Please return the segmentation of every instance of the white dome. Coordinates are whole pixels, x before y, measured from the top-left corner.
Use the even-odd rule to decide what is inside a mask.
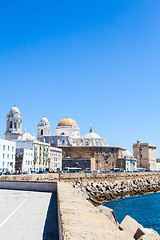
[[[50,124],[47,118],[45,117],[43,117],[40,121],[38,125],[39,126],[50,126]]]
[[[25,131],[23,135],[18,138],[18,140],[25,141],[31,141],[35,139],[34,135],[33,137],[30,133],[28,133]]]
[[[18,108],[15,106],[11,108],[10,112],[15,113],[19,113],[20,112]]]
[[[101,139],[101,137],[97,134],[93,132],[92,126],[91,125],[90,132],[86,134],[81,138],[84,139]]]
[[[97,134],[93,132],[90,132],[86,134],[81,138],[86,139],[100,139],[101,137]]]
[[[134,158],[132,153],[129,151],[127,150],[122,152],[122,157],[125,158],[123,157],[128,158]]]

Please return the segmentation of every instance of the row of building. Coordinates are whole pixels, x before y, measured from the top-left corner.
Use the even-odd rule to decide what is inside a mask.
[[[43,117],[38,124],[37,129],[37,139],[29,133],[26,132],[22,133],[22,114],[16,106],[13,106],[7,115],[6,120],[5,140],[0,139],[0,171],[8,171],[12,172],[17,171],[60,171],[67,167],[79,167],[85,170],[85,169],[93,171],[97,170],[104,171],[108,171],[114,169],[122,169],[128,171],[136,171],[137,167],[152,170],[159,170],[160,161],[156,159],[156,145],[145,143],[140,143],[138,140],[136,144],[133,144],[133,154],[124,148],[115,146],[111,146],[107,144],[107,140],[101,137],[93,131],[92,125],[88,133],[81,137],[80,133],[80,129],[77,123],[72,118],[64,118],[58,123],[55,129],[55,134],[51,136],[51,127],[47,118]]]

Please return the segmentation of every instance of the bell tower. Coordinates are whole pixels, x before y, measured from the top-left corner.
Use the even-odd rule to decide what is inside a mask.
[[[43,117],[40,121],[37,128],[37,138],[40,139],[44,137],[44,136],[47,137],[45,136],[50,136],[50,131],[51,129],[50,124],[47,118],[45,117]]]
[[[12,141],[17,140],[19,136],[22,136],[22,115],[18,108],[15,106],[11,108],[11,109],[7,115],[6,120],[6,131],[4,135],[5,135],[5,139],[7,140],[11,140]]]

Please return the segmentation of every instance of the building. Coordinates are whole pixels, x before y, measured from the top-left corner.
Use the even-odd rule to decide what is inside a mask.
[[[35,139],[35,137],[31,136],[30,133],[26,133],[26,131],[16,142],[16,148],[19,149],[29,149],[33,151],[33,155],[32,170],[40,171],[43,170],[49,170],[49,161],[50,155],[49,157],[50,151],[50,144],[43,142],[41,142]],[[22,166],[21,169],[23,168]],[[22,163],[23,165],[23,162]]]
[[[76,147],[83,146],[107,146],[107,142],[106,139],[102,138],[97,134],[93,132],[93,130],[92,125],[89,132],[90,133],[85,134],[81,139],[80,133],[80,129],[76,121],[70,118],[65,118],[60,121],[57,125],[55,129],[55,134],[54,136],[50,136],[50,125],[47,118],[42,118],[39,123],[37,128],[38,136],[38,140],[43,141],[45,140],[47,143],[51,143],[49,144],[54,147],[71,146],[78,146]]]
[[[8,140],[14,141],[18,139],[21,135],[22,137],[22,115],[18,108],[14,106],[14,108],[13,106],[7,115],[6,120],[6,131],[4,135],[5,135],[5,139]]]
[[[117,161],[116,168],[122,169],[126,171],[130,171],[132,172],[137,170],[137,159],[135,158],[134,157],[130,151],[126,150],[122,152],[122,158],[118,158]]]
[[[0,139],[0,171],[3,172],[9,171],[9,172],[13,173],[15,170],[15,155],[16,143],[12,141],[4,140]]]
[[[137,160],[137,167],[140,168],[144,168],[152,171],[157,169],[156,162],[156,145],[149,143],[140,143],[138,140],[136,144],[133,144],[133,154],[134,156]]]
[[[29,149],[21,148],[17,148],[16,151],[15,169],[17,171],[22,171],[20,172],[28,171],[32,171],[33,169],[33,159],[34,161],[33,154],[33,150]]]
[[[105,147],[91,146],[84,146],[78,147],[73,146],[69,147],[62,147],[63,154],[63,158],[62,161],[68,159],[68,162],[71,157],[73,163],[74,158],[75,160],[75,164],[77,161],[77,159],[83,159],[85,158],[90,159],[94,159],[93,165],[94,170],[107,171],[112,170],[110,169],[115,169],[117,165],[117,159],[122,158],[122,152],[126,150],[125,149],[120,147],[110,146]]]
[[[50,156],[49,167],[49,171],[55,171],[53,172],[60,171],[62,170],[62,149],[53,147],[50,147]]]
[[[63,158],[62,163],[62,168],[64,171],[65,167],[74,168],[81,168],[82,170],[89,171],[95,171],[96,169],[96,163],[95,158],[73,158],[67,157],[69,158]]]
[[[160,171],[160,159],[156,159],[156,170],[159,171]]]

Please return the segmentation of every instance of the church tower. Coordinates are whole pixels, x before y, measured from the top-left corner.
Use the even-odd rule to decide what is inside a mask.
[[[6,131],[4,135],[5,135],[5,139],[7,140],[11,140],[12,141],[17,140],[19,136],[22,136],[22,115],[18,108],[15,106],[11,108],[11,109],[7,115],[6,120]]]
[[[47,118],[45,117],[43,117],[40,121],[37,128],[37,138],[40,139],[45,136],[50,136],[50,131],[51,129],[50,124]]]

